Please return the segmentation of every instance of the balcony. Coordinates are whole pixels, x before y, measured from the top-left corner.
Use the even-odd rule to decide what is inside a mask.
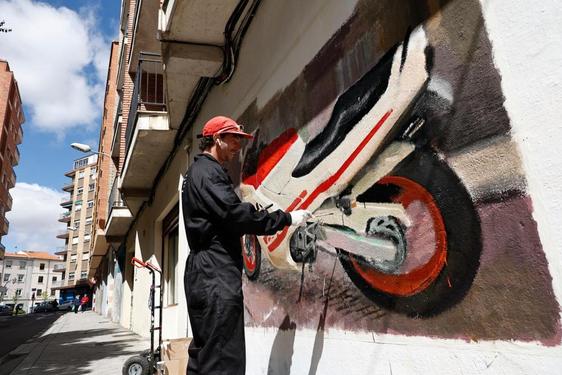
[[[124,203],[118,189],[119,181],[119,177],[116,177],[113,182],[108,202],[108,221],[105,230],[105,241],[109,243],[119,243],[126,234],[133,219],[131,212],[128,207]],[[106,250],[107,248],[103,249],[103,243],[101,242],[98,244],[94,244],[93,254],[97,254]],[[102,234],[99,230],[96,233],[95,238]]]
[[[0,236],[4,236],[8,234],[9,226],[9,221],[4,217],[0,217]]]
[[[11,211],[13,204],[13,199],[10,193],[8,192],[6,204],[5,212]]]
[[[201,77],[214,77],[221,69],[223,58],[224,33],[228,20],[239,2],[238,0],[194,0],[190,1],[168,0],[163,3],[159,13],[159,20],[158,31],[162,45],[163,62],[166,66],[165,75],[165,85],[168,98],[174,98],[168,102],[171,128],[177,128],[181,123],[193,93]]]
[[[69,238],[69,231],[67,230],[65,231],[59,232],[56,237],[60,239],[65,239]]]
[[[157,29],[159,6],[160,1],[136,1],[136,5],[134,10],[135,18],[132,24],[134,28],[127,34],[131,36],[131,46],[128,57],[129,65],[129,73],[136,72],[142,51],[160,51],[160,42],[157,38]]]
[[[19,164],[20,158],[20,153],[17,146],[14,147],[12,162],[12,166],[16,166]]]
[[[56,248],[56,252],[53,254],[57,255],[61,255],[66,256],[67,252],[67,247],[65,246],[61,246]]]
[[[9,189],[15,187],[16,183],[16,179],[17,177],[15,171],[14,172],[12,168],[12,170],[9,178],[9,182],[8,187]]]
[[[72,198],[70,197],[63,197],[60,202],[60,206],[61,206],[64,208],[71,208],[73,203]]]
[[[18,145],[22,143],[23,139],[23,130],[21,126],[22,125],[18,126],[18,129],[15,135],[15,144]]]
[[[74,189],[74,180],[69,184],[67,184],[63,186],[62,190],[66,192],[72,193]]]
[[[71,217],[71,213],[70,212],[66,212],[62,214],[59,217],[58,221],[61,222],[66,223],[70,222]]]
[[[55,266],[54,264],[53,272],[65,272],[66,268],[66,266],[62,264],[56,264]]]
[[[119,188],[129,208],[135,215],[143,201],[147,199],[155,178],[166,158],[172,150],[175,137],[177,130],[170,129],[165,100],[161,59],[157,55],[149,54],[142,54],[137,72],[130,111],[127,123],[126,138],[126,156],[122,174],[121,184]]]

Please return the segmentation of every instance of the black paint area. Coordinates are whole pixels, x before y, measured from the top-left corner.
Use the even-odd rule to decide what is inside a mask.
[[[398,44],[388,51],[376,65],[339,97],[335,105],[329,121],[321,133],[306,145],[304,153],[292,173],[292,177],[302,177],[309,173],[325,158],[335,150],[353,128],[369,111],[375,105],[387,88],[394,55],[398,46]]]

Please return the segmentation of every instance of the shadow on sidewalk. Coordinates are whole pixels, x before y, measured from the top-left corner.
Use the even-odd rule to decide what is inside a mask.
[[[48,334],[40,338],[36,347],[26,360],[33,360],[33,364],[22,362],[21,370],[25,370],[25,374],[55,374],[60,375],[69,374],[109,374],[112,368],[120,372],[121,366],[128,357],[139,353],[148,347],[147,342],[139,337],[132,333],[124,332],[122,328],[109,328],[105,328],[61,332]]]

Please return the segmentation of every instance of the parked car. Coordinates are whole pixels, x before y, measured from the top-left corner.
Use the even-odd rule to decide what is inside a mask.
[[[52,312],[57,310],[53,304],[49,301],[50,302],[42,302],[34,307],[33,311],[34,313],[47,312]]]
[[[12,315],[13,309],[14,308],[6,305],[1,305],[0,308],[0,316],[8,316]]]
[[[61,303],[59,303],[58,308],[59,311],[69,311],[72,309],[72,305],[73,301],[71,300],[69,301],[65,301]]]

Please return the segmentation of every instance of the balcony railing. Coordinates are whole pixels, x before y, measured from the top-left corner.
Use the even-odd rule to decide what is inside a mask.
[[[136,127],[136,120],[139,111],[153,111],[166,112],[166,106],[162,63],[159,54],[141,53],[139,61],[129,115],[127,124],[126,137],[126,150],[128,150]]]
[[[63,206],[67,206],[72,205],[72,198],[70,197],[63,197],[62,199],[61,197],[60,205]]]
[[[71,214],[68,210],[68,212],[62,213],[59,217],[59,222],[66,222],[70,221],[70,218]]]
[[[125,207],[122,197],[118,188],[118,177],[115,177],[115,178],[112,185],[110,194],[108,202],[108,218],[111,214],[111,212],[113,208],[120,207]]]

